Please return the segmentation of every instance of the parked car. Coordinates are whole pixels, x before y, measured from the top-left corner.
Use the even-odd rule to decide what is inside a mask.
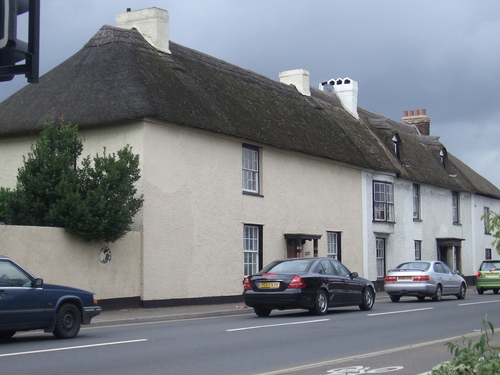
[[[326,314],[329,308],[334,307],[358,305],[361,310],[371,310],[374,304],[376,292],[373,283],[363,278],[359,277],[357,272],[351,272],[338,261],[328,258],[296,258],[298,259],[277,260],[264,267],[259,273],[245,277],[243,283],[243,296],[246,306],[253,307],[257,316],[264,317],[268,316],[273,309],[281,310],[290,309],[307,309],[311,312],[318,315]]]
[[[396,268],[389,270],[384,280],[384,288],[392,302],[398,302],[402,296],[408,296],[417,297],[419,301],[423,301],[426,297],[430,297],[435,301],[440,301],[444,295],[453,295],[460,299],[465,299],[467,285],[465,279],[460,275],[458,271],[452,271],[448,265],[440,261],[410,261],[400,264]]]
[[[496,294],[497,294],[500,288],[500,260],[485,260],[480,264],[479,270],[476,274],[476,289],[478,294],[483,295],[484,291],[491,290]]]
[[[0,339],[9,339],[18,331],[22,331],[42,329],[58,338],[64,339],[76,337],[82,324],[90,324],[92,318],[100,314],[101,310],[93,293],[75,288],[49,284],[44,284],[43,279],[37,278],[11,259],[0,255]]]

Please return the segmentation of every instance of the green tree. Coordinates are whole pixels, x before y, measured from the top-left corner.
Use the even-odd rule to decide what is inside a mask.
[[[488,231],[493,236],[493,240],[492,244],[496,249],[498,254],[500,254],[500,215],[490,210],[487,214],[483,215],[482,219],[485,220],[485,224]]]
[[[71,202],[68,202],[68,196],[78,187],[78,178],[75,166],[77,158],[81,155],[83,147],[82,143],[77,136],[77,127],[68,124],[57,127],[47,122],[37,142],[32,146],[27,158],[23,156],[24,166],[18,170],[16,189],[9,194],[7,201],[7,224],[60,227],[65,226],[68,213],[71,209]]]
[[[102,156],[96,155],[93,159],[86,157],[83,161],[78,175],[80,184],[78,191],[79,202],[71,213],[71,219],[66,227],[67,231],[88,241],[98,238],[108,242],[113,242],[124,235],[130,228],[134,216],[142,206],[143,201],[142,197],[137,198],[135,184],[140,179],[139,157],[133,154],[129,145],[115,153],[107,156],[105,148]]]
[[[143,196],[136,197],[137,190],[134,185],[140,179],[139,157],[133,154],[130,145],[126,146],[115,154],[107,155],[105,148],[102,156],[97,155],[91,159],[89,155],[82,160],[81,166],[76,166],[83,149],[83,144],[78,138],[78,128],[69,124],[57,127],[47,122],[39,139],[31,148],[31,152],[24,158],[24,166],[19,169],[18,173],[16,189],[12,191],[5,190],[5,219],[8,224],[62,227],[70,233],[87,241],[100,241],[113,242],[126,234],[130,229],[134,216],[142,206]],[[2,197],[0,193],[0,216],[2,212]]]

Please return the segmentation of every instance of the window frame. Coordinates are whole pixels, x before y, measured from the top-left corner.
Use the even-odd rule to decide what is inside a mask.
[[[244,276],[246,276],[257,273],[263,266],[262,263],[262,239],[263,229],[262,225],[244,224],[243,227],[243,270]]]
[[[489,229],[489,217],[490,211],[489,207],[486,207],[486,205],[483,209],[483,214],[484,230],[484,234],[486,234],[490,235],[491,233]]]
[[[453,224],[459,224],[460,222],[460,202],[459,204],[460,199],[459,192],[457,191],[452,191],[452,220]]]
[[[422,241],[420,240],[414,240],[414,246],[415,260],[421,260],[422,248]]]
[[[373,221],[382,222],[395,222],[394,211],[394,184],[390,182],[380,181],[373,181],[373,195],[372,199],[373,215]]]
[[[386,243],[386,239],[381,237],[376,237],[376,270],[377,278],[381,278],[385,277],[386,269],[385,261]]]
[[[341,261],[341,232],[327,231],[327,257],[333,259],[340,261]]]
[[[243,193],[250,194],[260,194],[260,149],[257,147],[244,144],[242,146],[242,189]],[[253,158],[248,156],[251,155],[256,156]]]
[[[417,221],[421,220],[421,192],[420,185],[418,184],[413,184],[413,189],[412,187],[413,195],[413,220]]]

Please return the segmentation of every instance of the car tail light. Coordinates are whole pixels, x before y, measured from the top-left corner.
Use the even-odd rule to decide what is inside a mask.
[[[273,277],[277,275],[275,274],[266,273],[261,276],[268,277]]]
[[[306,287],[306,284],[303,279],[296,275],[293,278],[290,282],[288,286],[288,289],[301,289]]]
[[[430,276],[428,275],[424,275],[420,276],[414,276],[413,278],[413,282],[425,282],[430,280]]]
[[[251,290],[252,288],[250,284],[249,278],[247,277],[245,277],[243,281],[243,289],[246,290]]]
[[[392,282],[397,282],[397,277],[395,276],[385,276],[384,281],[389,283]]]

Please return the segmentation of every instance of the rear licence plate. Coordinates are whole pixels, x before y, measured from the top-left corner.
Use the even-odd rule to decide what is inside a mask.
[[[413,277],[411,276],[398,276],[398,281],[412,281],[413,279]]]
[[[279,288],[280,283],[278,282],[260,282],[259,284],[259,288],[262,289],[275,289]]]

